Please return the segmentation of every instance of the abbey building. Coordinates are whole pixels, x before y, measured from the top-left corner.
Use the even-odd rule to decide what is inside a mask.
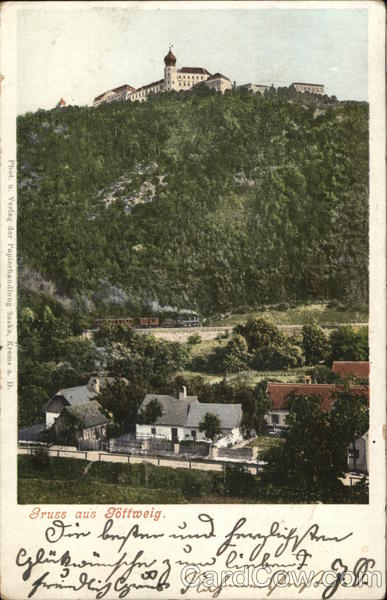
[[[145,101],[150,93],[159,93],[172,90],[176,91],[192,89],[196,85],[203,83],[211,89],[223,93],[227,90],[233,88],[230,79],[220,73],[211,74],[208,70],[202,67],[183,67],[179,69],[176,68],[176,58],[170,48],[168,53],[164,59],[164,78],[155,82],[145,85],[137,89],[131,86],[126,84],[114,89],[109,90],[94,98],[93,105],[96,106],[104,102],[129,100],[134,101]]]

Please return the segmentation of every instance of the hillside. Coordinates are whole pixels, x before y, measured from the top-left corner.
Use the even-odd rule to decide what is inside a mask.
[[[147,103],[110,103],[95,108],[71,107],[26,114],[18,119],[18,221],[20,274],[26,288],[64,296],[74,306],[94,309],[100,313],[129,312],[140,314],[146,306],[197,309],[203,317],[237,309],[244,311],[266,303],[297,302],[337,299],[349,306],[367,302],[368,256],[368,105],[364,103],[337,103],[320,107],[289,100],[274,93],[261,96],[235,90],[222,96],[200,88],[191,93],[172,93],[151,97]]]

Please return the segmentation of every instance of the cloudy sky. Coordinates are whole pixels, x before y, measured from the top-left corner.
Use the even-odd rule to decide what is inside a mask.
[[[62,96],[69,104],[88,105],[97,94],[126,83],[136,87],[163,78],[163,59],[171,43],[179,66],[204,66],[211,72],[220,71],[238,84],[253,83],[288,85],[294,81],[324,83],[327,94],[334,94],[340,99],[367,100],[367,49],[368,27],[367,10],[351,2],[343,9],[323,9],[287,8],[277,2],[276,9],[257,7],[251,3],[247,9],[195,8],[185,6],[181,9],[160,4],[158,8],[146,3],[141,6],[129,3],[123,6],[82,2],[77,5],[33,3],[18,10],[17,38],[18,42],[18,112],[23,113],[40,108],[52,108]]]

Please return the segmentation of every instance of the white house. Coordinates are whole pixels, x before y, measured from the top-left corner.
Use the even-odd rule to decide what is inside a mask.
[[[162,415],[152,424],[136,424],[136,438],[141,439],[154,437],[178,442],[183,440],[190,441],[209,441],[206,437],[204,432],[200,432],[199,426],[207,412],[216,415],[220,420],[221,438],[216,445],[223,445],[236,442],[242,438],[240,428],[242,417],[242,408],[240,404],[214,404],[200,403],[196,396],[187,396],[185,386],[177,398],[169,395],[147,394],[139,409],[138,414],[142,412],[151,401],[157,399],[161,405]]]

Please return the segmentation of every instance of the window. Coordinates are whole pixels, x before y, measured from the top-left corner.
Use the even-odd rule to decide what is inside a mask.
[[[191,433],[192,438],[194,438],[195,440],[197,433],[195,430],[192,430]]]
[[[152,435],[156,435],[156,428],[154,427],[151,428],[151,433]]]
[[[279,423],[279,415],[277,414],[272,414],[272,421],[273,425],[278,425]]]

